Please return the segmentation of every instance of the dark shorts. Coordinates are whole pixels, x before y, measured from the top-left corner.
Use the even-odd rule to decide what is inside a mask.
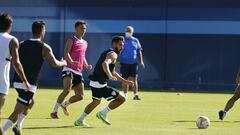
[[[74,73],[75,72],[69,71],[63,71],[62,74],[62,78],[69,77],[73,78],[72,79],[72,84],[73,86],[71,87],[74,87],[79,84],[83,82],[84,80],[82,76]]]
[[[25,89],[20,89],[16,88],[16,90],[18,93],[18,95],[17,102],[22,103],[22,104],[27,106],[31,104],[34,94],[35,93],[28,91],[23,90]]]
[[[119,92],[117,89],[107,86],[102,88],[97,88],[91,87],[92,93],[92,99],[95,100],[101,100],[101,98],[105,98],[108,102],[109,101],[116,98],[117,96],[118,98]]]
[[[137,63],[133,64],[122,64],[121,62],[121,65],[120,72],[123,78],[134,77],[138,76],[137,75],[138,68],[138,64]]]

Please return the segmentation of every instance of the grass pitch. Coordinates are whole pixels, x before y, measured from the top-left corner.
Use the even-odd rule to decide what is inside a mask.
[[[50,119],[49,115],[53,108],[60,90],[46,89],[39,89],[35,95],[35,105],[23,125],[23,134],[26,135],[99,135],[238,135],[240,132],[240,104],[236,103],[233,109],[228,114],[228,115],[224,121],[219,121],[217,113],[219,109],[222,109],[231,94],[187,93],[183,93],[179,95],[173,92],[140,92],[142,99],[141,101],[136,101],[132,100],[132,92],[129,93],[129,99],[121,107],[114,110],[109,113],[109,119],[112,123],[111,126],[106,125],[95,117],[96,112],[102,109],[108,103],[104,100],[86,119],[86,122],[92,126],[92,128],[84,128],[74,127],[73,123],[80,115],[83,111],[85,106],[91,101],[91,91],[87,90],[85,92],[85,97],[83,101],[73,104],[69,106],[70,116],[66,116],[65,117],[60,107],[59,112],[60,119],[56,120]],[[16,100],[17,94],[15,90],[11,89],[2,112],[2,124],[4,124],[7,118],[13,110]],[[195,119],[202,114],[210,118],[211,122],[209,129],[197,129],[195,123]],[[13,131],[9,130],[7,135],[13,135]]]

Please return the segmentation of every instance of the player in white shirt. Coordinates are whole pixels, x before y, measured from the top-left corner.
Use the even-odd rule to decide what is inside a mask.
[[[19,45],[17,38],[9,34],[11,32],[12,28],[12,20],[13,22],[11,15],[7,13],[1,13],[0,16],[0,113],[1,111],[5,101],[5,97],[8,93],[9,88],[10,84],[9,77],[10,67],[10,63],[12,63],[15,70],[20,77],[27,89],[28,91],[30,86],[25,76],[24,71],[20,62],[18,53]],[[1,128],[0,135],[4,134]]]

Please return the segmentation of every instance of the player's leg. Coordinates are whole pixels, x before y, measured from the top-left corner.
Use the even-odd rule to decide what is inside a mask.
[[[81,115],[78,120],[75,121],[74,125],[77,126],[85,127],[89,127],[89,125],[84,122],[84,120],[96,107],[100,104],[101,100],[95,100],[95,99],[85,107],[84,111]]]
[[[17,103],[13,112],[9,117],[7,121],[3,127],[3,131],[5,135],[6,133],[6,131],[13,126],[13,124],[17,121],[18,117],[22,112],[23,114],[24,109],[25,111],[26,106],[21,103],[17,102]]]
[[[227,112],[233,107],[235,102],[240,98],[240,85],[237,85],[237,86],[233,95],[228,101],[225,106],[224,110],[220,110],[219,113],[219,119],[223,120],[223,119],[226,115]]]
[[[51,114],[50,113],[51,118],[56,119],[58,119],[59,118],[57,114],[59,107],[61,107],[61,105],[65,98],[69,93],[72,87],[72,80],[71,73],[67,74],[66,75],[63,79],[63,90],[60,94],[57,99],[57,101]]]
[[[1,115],[2,109],[5,102],[5,96],[7,95],[3,94],[0,93],[0,117]],[[3,131],[1,125],[0,128],[0,135],[3,135]],[[1,118],[0,120],[1,121]],[[2,122],[0,122],[0,123],[1,123]]]
[[[140,96],[138,94],[138,78],[137,80],[138,76],[137,74],[135,77],[129,77],[129,81],[130,80],[134,82],[134,86],[132,88],[134,95],[133,99],[136,100],[141,100]]]
[[[141,100],[140,96],[138,94],[138,77],[137,70],[138,72],[138,67],[137,63],[135,64],[133,64],[129,65],[129,80],[133,81],[134,82],[134,86],[132,88],[134,94],[134,98],[132,99],[137,100]]]
[[[34,104],[34,98],[31,103],[29,105],[26,110],[24,110],[22,114],[19,115],[16,126],[14,126],[13,130],[17,130],[22,129],[22,125],[26,117],[32,108]]]
[[[128,80],[129,74],[128,76],[129,72],[128,74],[128,68],[127,64],[121,64],[120,71],[121,74],[124,79]],[[123,83],[122,84],[122,89],[126,98],[128,98],[128,95],[129,85],[127,85]]]
[[[91,87],[92,93],[92,97],[93,101],[86,106],[83,113],[81,115],[78,120],[75,121],[74,125],[77,126],[85,127],[89,127],[89,125],[84,122],[84,120],[87,116],[89,114],[100,104],[101,100],[103,94],[102,94],[104,91],[104,89],[100,88],[95,88]]]
[[[84,92],[84,86],[83,79],[81,75],[78,75],[73,73],[73,78],[72,82],[73,86],[72,87],[75,93],[76,94],[72,96],[67,100],[62,103],[61,106],[63,110],[64,114],[68,116],[69,114],[68,109],[67,111],[67,106],[68,106],[73,103],[77,102],[83,99],[83,94],[84,96],[83,90]]]
[[[104,98],[108,100],[108,101],[112,100],[108,105],[107,107],[106,107],[101,111],[96,114],[96,116],[100,119],[105,123],[109,125],[111,125],[110,121],[107,118],[107,114],[112,110],[117,108],[121,105],[126,101],[125,96],[122,94],[117,90],[113,88],[107,86],[105,89],[105,93]]]
[[[6,123],[3,128],[4,133],[5,132],[10,128],[13,126],[13,125],[18,119],[21,114],[27,110],[28,110],[29,107],[32,102],[32,100],[34,95],[35,94],[30,91],[26,91],[23,89],[16,89],[18,93],[18,96],[16,105],[13,112],[9,117]],[[21,129],[16,128],[18,129],[17,130],[13,130],[15,134],[16,135],[21,135]]]

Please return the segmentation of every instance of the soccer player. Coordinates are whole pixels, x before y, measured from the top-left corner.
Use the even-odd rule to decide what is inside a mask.
[[[0,114],[5,101],[5,97],[8,93],[9,88],[10,84],[9,80],[10,64],[11,61],[16,72],[19,76],[23,83],[23,85],[27,88],[25,89],[29,89],[30,85],[27,80],[25,76],[24,71],[21,64],[19,60],[19,53],[18,55],[19,44],[17,38],[9,34],[11,32],[12,28],[12,24],[13,20],[10,14],[6,13],[1,13],[0,16],[0,74],[1,72],[0,79]],[[0,135],[4,134],[3,133],[2,128],[0,128]]]
[[[13,132],[14,130],[15,135],[21,135],[21,126],[23,122],[24,119],[34,104],[33,99],[34,94],[36,91],[39,79],[40,71],[41,68],[45,57],[53,67],[58,68],[65,66],[67,64],[65,60],[58,61],[55,57],[50,46],[47,44],[43,42],[44,37],[45,33],[45,23],[42,21],[35,21],[32,25],[32,33],[33,37],[32,38],[21,43],[20,44],[19,52],[20,60],[23,66],[24,72],[25,70],[26,77],[30,84],[30,89],[26,91],[26,87],[24,84],[21,80],[19,75],[15,73],[13,81],[14,87],[17,90],[18,94],[17,102],[13,112],[9,117],[4,126],[3,125],[3,130],[5,134],[8,129],[12,127],[15,122],[18,121],[16,126],[13,127]]]
[[[236,80],[237,86],[233,95],[228,101],[225,106],[224,110],[220,110],[219,113],[219,119],[222,120],[223,120],[229,110],[233,107],[235,102],[240,98],[240,68],[237,74]]]
[[[138,69],[138,65],[137,58],[139,57],[140,64],[142,68],[146,68],[145,67],[143,59],[142,49],[141,45],[139,41],[136,37],[133,37],[134,29],[132,26],[127,26],[125,32],[125,39],[124,48],[121,54],[120,55],[120,66],[119,64],[121,74],[123,78],[130,80],[134,82],[134,86],[132,87],[134,94],[133,100],[141,100],[140,96],[138,94],[138,77],[137,73]],[[125,96],[128,97],[127,91],[128,93],[129,86],[123,83],[122,86]]]
[[[111,125],[111,124],[107,118],[107,113],[112,110],[118,107],[125,102],[125,98],[124,95],[114,88],[108,86],[107,83],[109,79],[112,80],[116,81],[116,80],[120,81],[125,84],[133,86],[134,84],[132,81],[126,80],[121,77],[116,71],[115,73],[115,63],[117,59],[118,55],[122,50],[124,45],[124,37],[120,36],[114,36],[112,40],[112,48],[109,49],[103,52],[98,60],[94,70],[93,74],[89,76],[90,81],[90,85],[92,92],[92,97],[93,101],[89,104],[86,107],[79,119],[74,122],[74,125],[77,126],[85,127],[89,127],[89,125],[84,122],[84,118],[89,114],[100,104],[101,100],[101,98],[105,98],[107,101],[111,101],[107,107],[106,107],[101,111],[96,114],[97,118],[101,119],[105,124]]]
[[[68,116],[69,114],[68,109],[67,111],[67,106],[71,104],[79,101],[83,99],[84,92],[84,86],[82,74],[83,66],[85,66],[88,70],[92,70],[92,65],[89,65],[86,60],[85,55],[86,50],[88,45],[87,41],[83,39],[83,37],[86,31],[87,25],[86,27],[86,22],[82,20],[75,22],[75,28],[76,32],[75,35],[68,39],[66,45],[64,53],[64,57],[67,62],[67,66],[64,67],[62,72],[63,82],[63,86],[64,88],[60,95],[58,96],[57,101],[51,114],[50,113],[51,118],[56,119],[58,119],[58,109],[60,106],[63,110],[64,114]],[[71,97],[68,100],[64,101],[65,98],[69,93],[72,88],[74,89],[75,95]]]

